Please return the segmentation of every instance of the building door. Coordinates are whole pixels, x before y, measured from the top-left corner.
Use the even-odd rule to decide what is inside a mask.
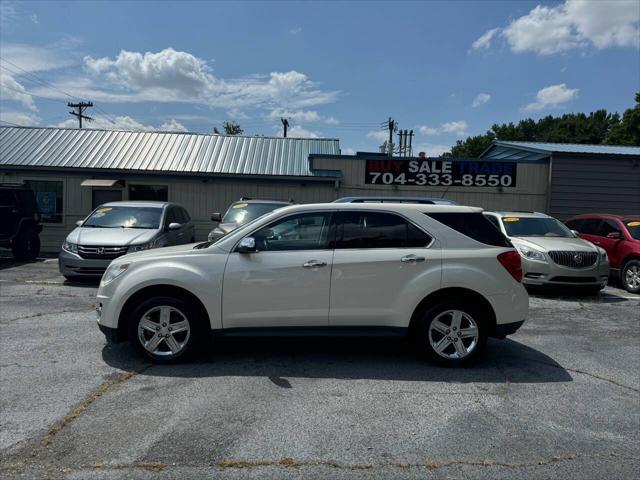
[[[122,200],[122,189],[92,189],[92,210],[105,203]]]

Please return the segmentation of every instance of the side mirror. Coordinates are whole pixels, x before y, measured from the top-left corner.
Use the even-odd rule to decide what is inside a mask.
[[[256,246],[255,238],[251,237],[244,237],[238,245],[237,250],[240,253],[252,253],[257,251]]]
[[[579,236],[579,232],[576,230],[571,230],[571,231],[576,237]]]
[[[212,213],[210,219],[211,217],[211,221],[216,222],[221,222],[222,220],[222,215],[218,212],[214,213]]]
[[[178,230],[182,227],[182,224],[175,222],[173,222],[169,224],[167,228],[169,231],[173,231]]]
[[[81,227],[84,222],[84,220],[79,220],[74,224],[78,227]]]
[[[620,240],[621,238],[621,233],[619,232],[611,232],[606,235],[606,238],[616,240]]]

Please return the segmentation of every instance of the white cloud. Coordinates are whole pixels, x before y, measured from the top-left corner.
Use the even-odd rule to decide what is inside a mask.
[[[503,29],[493,29],[486,32],[471,45],[474,50],[487,49],[491,47],[491,42],[498,34],[506,40],[512,51],[516,53],[533,52],[542,55],[550,55],[577,48],[592,46],[598,49],[613,47],[640,47],[640,7],[637,0],[594,1],[588,0],[567,0],[563,3],[553,7],[538,5],[527,14],[513,20]]]
[[[419,144],[413,147],[414,156],[418,156],[420,152],[425,152],[428,157],[438,157],[444,153],[449,152],[452,146],[443,144],[423,143],[425,144]]]
[[[24,126],[36,126],[40,124],[41,119],[35,114],[26,112],[14,111],[8,111],[0,109],[0,121],[15,125]]]
[[[85,69],[92,74],[92,78],[69,79],[65,82],[68,88],[73,88],[84,96],[107,102],[172,102],[195,103],[221,108],[268,108],[297,109],[334,102],[339,92],[322,90],[303,73],[294,70],[286,72],[273,72],[268,75],[256,75],[235,79],[223,79],[215,76],[206,62],[189,53],[167,48],[157,53],[121,51],[115,58],[104,57],[95,59],[89,56],[84,58]]]
[[[6,62],[0,62],[7,68],[13,70],[19,70],[9,63],[19,65],[21,69],[30,72],[34,72],[64,68],[72,65],[76,62],[72,51],[78,42],[73,38],[66,38],[61,41],[44,47],[32,45],[13,43],[3,43],[1,50],[2,58],[8,61]]]
[[[548,108],[552,108],[559,107],[568,102],[577,98],[580,89],[573,89],[567,88],[566,84],[562,82],[562,84],[547,86],[538,91],[536,95],[536,101],[527,105],[523,110],[532,111],[542,110]]]
[[[320,121],[320,116],[317,111],[304,111],[306,110],[289,111],[282,109],[274,109],[269,113],[269,118],[273,120],[278,120],[283,117],[288,119],[294,121],[301,123],[318,122]]]
[[[344,155],[355,155],[356,153],[356,151],[352,148],[341,148],[341,154]]]
[[[380,130],[378,131],[372,131],[368,132],[366,136],[379,142],[383,142],[387,140],[388,140],[389,135],[388,131],[384,131]]]
[[[321,133],[319,132],[307,130],[300,126],[296,125],[288,130],[287,136],[293,138],[317,138],[321,137]]]
[[[117,130],[142,131],[163,131],[186,132],[188,129],[174,119],[163,123],[158,128],[150,125],[146,125],[129,116],[109,116],[110,120],[103,117],[98,117],[86,125],[86,128],[100,129]],[[71,118],[59,123],[54,126],[65,128],[77,128],[78,124],[77,119]]]
[[[300,27],[295,27],[291,29],[290,28],[289,33],[292,35],[298,35],[302,32],[302,28]]]
[[[431,127],[424,125],[419,127],[418,129],[421,134],[426,135],[454,134],[459,137],[466,136],[468,126],[465,120],[455,121],[442,123],[437,127]]]
[[[34,24],[37,25],[41,24],[40,23],[38,17],[35,13],[31,14],[29,16],[30,21]]]
[[[485,50],[491,48],[491,42],[495,36],[500,30],[499,28],[495,28],[489,30],[482,35],[476,40],[472,43],[472,49],[476,50],[483,49]]]
[[[0,71],[0,101],[15,101],[20,103],[25,107],[32,111],[38,111],[31,95],[27,93],[23,85],[18,82],[11,74],[4,70]]]
[[[491,97],[491,95],[487,93],[481,93],[477,95],[473,101],[471,107],[476,108],[490,101]]]

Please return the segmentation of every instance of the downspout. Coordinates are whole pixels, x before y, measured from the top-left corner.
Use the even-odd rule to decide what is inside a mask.
[[[548,181],[547,189],[546,214],[550,214],[551,204],[552,184],[553,162],[553,154],[551,154],[549,158]]]

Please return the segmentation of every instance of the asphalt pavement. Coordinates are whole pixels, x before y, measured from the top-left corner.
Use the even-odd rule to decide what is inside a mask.
[[[640,477],[640,297],[609,285],[598,297],[539,294],[531,297],[529,320],[518,333],[502,341],[490,340],[485,357],[474,368],[443,369],[417,359],[405,341],[382,339],[233,339],[215,341],[197,362],[172,366],[151,365],[126,344],[108,345],[96,326],[93,307],[97,284],[65,284],[54,260],[23,264],[0,258],[0,478],[122,479],[127,478],[213,478],[220,479],[359,478],[492,479],[499,478],[628,479]]]

